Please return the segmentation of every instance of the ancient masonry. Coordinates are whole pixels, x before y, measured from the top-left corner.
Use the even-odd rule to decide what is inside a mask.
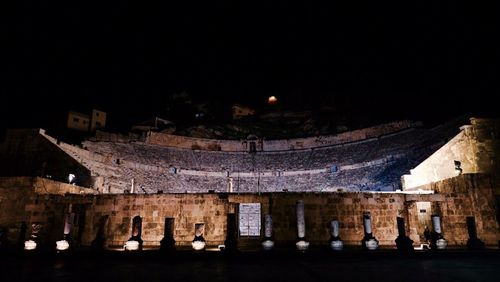
[[[13,243],[36,237],[40,246],[51,246],[65,238],[74,246],[90,246],[108,248],[167,248],[189,248],[199,241],[204,246],[262,247],[261,242],[280,248],[295,248],[305,251],[311,246],[328,246],[332,241],[337,246],[374,248],[396,246],[396,238],[417,246],[426,242],[423,236],[426,227],[433,229],[435,248],[464,246],[477,242],[496,247],[500,238],[497,206],[499,197],[499,121],[472,118],[468,126],[464,120],[457,120],[429,129],[408,121],[396,122],[337,135],[286,140],[205,140],[151,132],[141,139],[102,133],[78,146],[63,143],[46,134],[43,130],[10,130],[0,143],[1,168],[0,187],[0,227],[6,235],[2,240]]]

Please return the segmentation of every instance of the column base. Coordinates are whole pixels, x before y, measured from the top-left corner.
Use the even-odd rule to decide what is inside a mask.
[[[261,243],[262,245],[263,250],[268,251],[272,250],[274,246],[274,241],[270,240],[266,240]]]
[[[28,240],[24,242],[24,250],[35,250],[37,246],[37,243],[35,241],[31,240]]]
[[[139,241],[131,240],[130,240],[126,242],[124,246],[124,250],[129,251],[136,251],[140,249],[140,245]]]
[[[165,251],[175,251],[176,249],[175,244],[175,240],[171,237],[164,237],[160,242],[160,250]]]
[[[68,250],[70,246],[68,241],[66,240],[61,240],[56,242],[56,250],[59,251],[63,251]]]
[[[309,247],[309,245],[310,243],[306,241],[302,240],[301,240],[297,242],[296,241],[296,246],[299,251],[307,251]]]
[[[363,245],[364,249],[369,250],[376,250],[378,248],[379,244],[378,240],[375,239],[375,238],[371,238],[363,241]]]
[[[337,251],[343,250],[343,242],[340,240],[334,240],[330,241],[330,246],[332,250]]]
[[[193,241],[192,244],[192,248],[196,251],[200,251],[205,249],[205,247],[206,243],[203,241]]]
[[[431,242],[431,249],[435,249],[440,250],[446,249],[448,243],[447,242],[444,238],[441,238]]]
[[[407,236],[398,236],[395,241],[396,243],[397,249],[400,251],[412,251],[414,250],[413,245],[413,240],[412,240]]]
[[[477,238],[473,238],[475,239],[469,239],[467,242],[467,248],[470,249],[484,249],[485,245],[485,243],[479,239]]]

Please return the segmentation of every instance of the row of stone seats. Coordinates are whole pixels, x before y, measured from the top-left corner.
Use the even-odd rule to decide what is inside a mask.
[[[362,142],[314,149],[278,152],[258,152],[253,154],[241,152],[218,152],[178,149],[142,143],[88,142],[83,144],[89,151],[110,157],[114,163],[104,165],[112,174],[103,172],[107,182],[114,186],[118,186],[114,191],[127,191],[130,187],[130,180],[134,179],[138,192],[154,193],[158,191],[182,193],[187,192],[206,192],[210,190],[223,192],[228,190],[228,179],[224,177],[215,177],[193,176],[173,173],[167,168],[171,167],[203,171],[234,172],[295,171],[314,169],[325,169],[325,173],[294,175],[296,176],[238,178],[233,180],[233,191],[246,192],[283,191],[335,191],[340,188],[349,191],[378,190],[394,190],[399,188],[400,177],[436,150],[459,130],[454,125],[440,130],[415,129]],[[339,170],[327,171],[335,165]]]
[[[303,170],[325,168],[334,165],[338,166],[366,162],[411,151],[418,153],[416,149],[420,143],[426,141],[429,137],[423,136],[425,132],[414,130],[411,132],[352,144],[309,150],[277,152],[258,152],[254,154],[238,152],[223,152],[197,151],[165,147],[141,143],[86,142],[85,147],[92,151],[111,155],[118,160],[122,159],[145,164],[166,167],[172,166],[178,168],[211,171],[276,171]],[[428,148],[425,145],[422,149]]]
[[[229,182],[232,181],[232,192],[276,192],[287,191],[292,192],[309,191],[313,192],[330,191],[337,191],[394,190],[398,188],[399,178],[402,172],[402,163],[406,159],[400,159],[387,163],[335,172],[326,172],[308,174],[254,177],[240,177],[233,175],[232,180],[226,177],[209,177],[180,174],[175,174],[163,171],[150,171],[121,166],[117,174],[108,178],[110,182],[120,185],[122,191],[128,191],[132,184],[125,179],[134,179],[135,193],[156,193],[160,191],[167,193],[205,193],[211,190],[215,192],[229,192]]]

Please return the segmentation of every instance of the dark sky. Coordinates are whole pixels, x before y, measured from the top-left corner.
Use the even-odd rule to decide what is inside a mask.
[[[234,3],[237,1],[164,1],[160,4],[149,4],[144,1],[100,1],[98,5],[76,1],[20,1],[12,1],[14,6],[0,10],[1,51],[0,72],[1,118],[3,127],[49,127],[68,109],[84,111],[96,107],[108,112],[110,125],[115,127],[155,115],[165,108],[170,94],[185,91],[197,99],[215,101],[228,104],[236,102],[259,107],[268,95],[276,95],[286,107],[315,109],[320,105],[333,105],[337,110],[368,119],[397,119],[406,117],[424,120],[437,120],[469,112],[481,115],[497,115],[492,97],[499,93],[496,67],[498,60],[497,29],[494,23],[494,10],[476,3],[463,4],[452,1],[403,1],[399,4],[386,4],[375,1],[371,4],[346,1],[327,6],[311,1],[296,4],[292,1]]]

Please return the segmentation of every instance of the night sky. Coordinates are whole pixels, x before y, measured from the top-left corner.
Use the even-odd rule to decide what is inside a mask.
[[[466,113],[484,116],[498,116],[493,97],[499,93],[497,75],[498,50],[494,11],[474,2],[468,6],[452,1],[403,1],[397,5],[374,2],[370,4],[345,1],[327,6],[309,1],[297,4],[293,1],[264,2],[206,1],[202,3],[183,1],[164,1],[160,4],[149,4],[144,1],[100,1],[98,5],[71,1],[13,1],[13,6],[0,10],[1,53],[0,58],[1,127],[51,127],[69,110],[87,112],[94,107],[108,112],[110,128],[127,128],[131,123],[159,114],[164,110],[171,95],[185,91],[197,100],[227,105],[236,102],[258,108],[262,106],[269,95],[276,95],[286,110],[317,109],[326,104],[349,117],[358,116],[368,120],[386,120],[408,118],[430,121],[439,121]]]

